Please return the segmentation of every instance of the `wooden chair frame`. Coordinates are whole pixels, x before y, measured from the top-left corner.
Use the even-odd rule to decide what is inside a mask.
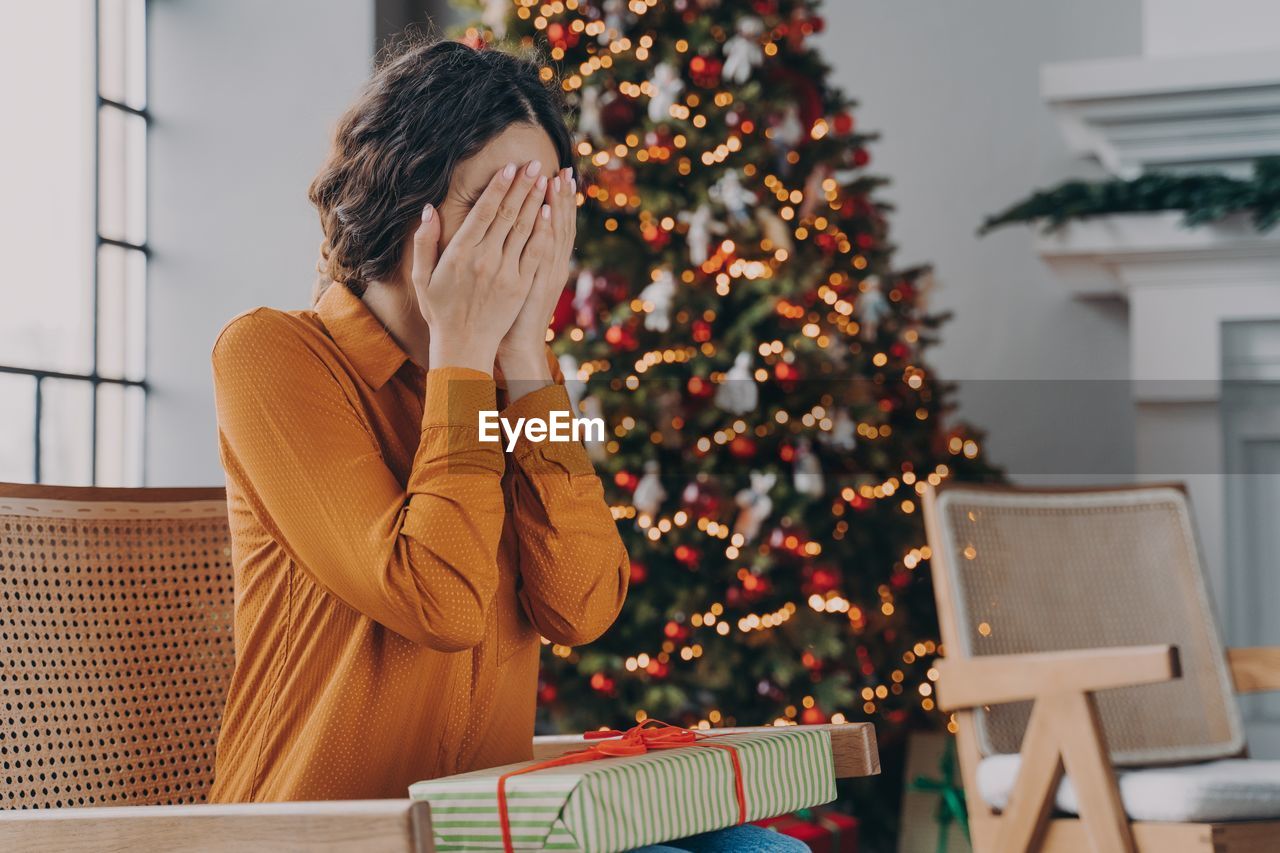
[[[1260,853],[1280,848],[1280,821],[1249,821],[1214,823],[1131,822],[1125,813],[1093,694],[1100,690],[1166,681],[1182,675],[1176,647],[1159,645],[1028,654],[944,658],[938,662],[937,707],[954,713],[958,756],[968,809],[973,849],[979,853],[1069,853],[1092,850],[1098,853]],[[977,767],[982,758],[975,714],[980,707],[1029,700],[1034,703],[1021,748],[1021,764],[1007,807],[999,813],[986,804],[977,786]],[[1229,649],[1227,658],[1238,693],[1280,691],[1280,647]],[[955,618],[956,592],[951,586],[949,556],[942,547],[933,547],[931,557],[942,639],[946,651],[964,648]],[[1071,777],[1079,804],[1079,817],[1054,817],[1054,799],[1063,774]],[[926,530],[930,543],[944,542],[936,499],[940,488],[929,487],[924,496]],[[1098,492],[1106,489],[1024,489],[964,484],[965,489],[981,488],[1009,492]],[[1163,488],[1185,489],[1181,484],[1159,484]]]
[[[360,853],[428,853],[435,850],[428,803],[403,799],[386,800],[221,804],[95,806],[43,809],[0,809],[0,850],[39,851],[161,850],[194,853],[250,850],[271,853],[325,851]],[[0,483],[0,499],[111,502],[173,502],[226,500],[222,488],[124,489],[37,486]],[[869,722],[818,726],[829,731],[836,776],[843,779],[880,773],[875,731]],[[582,736],[534,737],[533,758],[545,759],[584,747]],[[722,729],[717,732],[772,730],[768,729]]]

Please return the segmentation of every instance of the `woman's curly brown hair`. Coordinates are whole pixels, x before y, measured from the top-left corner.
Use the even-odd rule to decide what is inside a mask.
[[[439,206],[447,192],[454,168],[511,125],[523,123],[540,127],[550,136],[562,167],[572,166],[573,148],[558,87],[541,76],[539,63],[494,49],[476,49],[453,40],[412,44],[380,65],[357,101],[340,120],[328,160],[309,188],[309,198],[319,211],[324,235],[321,251],[319,291],[330,282],[341,282],[360,296],[369,282],[389,278],[400,265],[404,237],[417,221],[427,202]]]

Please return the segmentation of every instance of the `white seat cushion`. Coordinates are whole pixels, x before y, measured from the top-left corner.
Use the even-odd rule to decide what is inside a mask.
[[[1280,818],[1280,760],[1228,759],[1203,763],[1165,767],[1125,769],[1116,770],[1122,803],[1129,818],[1138,821],[1201,822]],[[1020,755],[995,755],[980,761],[977,776],[978,788],[984,800],[994,809],[1006,808],[1020,765]],[[1078,814],[1078,801],[1071,780],[1065,776],[1056,794],[1056,807],[1062,812]]]

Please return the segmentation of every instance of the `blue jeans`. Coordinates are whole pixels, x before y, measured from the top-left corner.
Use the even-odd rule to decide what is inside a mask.
[[[697,835],[669,843],[636,848],[632,853],[809,853],[809,847],[801,841],[758,826],[746,824]]]

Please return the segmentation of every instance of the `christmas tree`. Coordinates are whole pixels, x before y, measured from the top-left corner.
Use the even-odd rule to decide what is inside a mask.
[[[583,412],[605,418],[610,432],[592,451],[632,559],[631,589],[623,614],[606,636],[585,648],[548,647],[539,695],[544,727],[568,732],[650,718],[699,726],[873,720],[884,746],[907,727],[944,722],[935,710],[929,673],[939,643],[918,494],[928,482],[992,477],[974,434],[946,420],[954,390],[936,379],[923,357],[942,318],[928,313],[929,271],[893,268],[884,205],[872,196],[882,181],[867,173],[869,136],[857,129],[850,100],[828,82],[829,68],[808,42],[824,25],[813,0],[487,0],[463,40],[535,51],[572,108],[582,168],[577,267],[553,322],[554,346]],[[896,802],[899,790],[887,779],[883,802]]]

